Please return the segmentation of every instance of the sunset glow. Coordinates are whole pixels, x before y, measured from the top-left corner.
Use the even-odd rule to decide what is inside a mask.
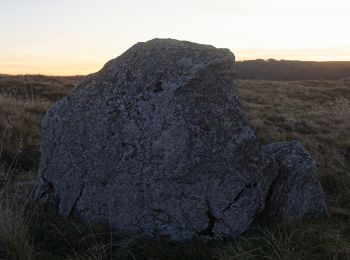
[[[195,0],[162,1],[158,0],[138,1],[134,0],[122,1],[102,0],[98,1],[80,0],[71,1],[65,0],[58,1],[48,0],[13,0],[0,2],[0,73],[15,74],[31,74],[35,73],[57,75],[87,74],[97,71],[104,63],[118,55],[137,42],[149,40],[153,38],[173,38],[209,44],[219,47],[230,48],[238,60],[263,58],[324,61],[329,60],[350,60],[350,2],[345,0],[326,1],[322,0],[296,0],[292,1],[280,0],[219,0],[215,1]]]

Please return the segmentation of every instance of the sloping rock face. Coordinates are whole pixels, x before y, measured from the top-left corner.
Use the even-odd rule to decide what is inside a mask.
[[[300,143],[295,142],[282,142],[270,144],[264,147],[265,151],[269,154],[276,160],[278,169],[278,176],[271,187],[270,193],[266,202],[266,207],[265,212],[268,214],[284,220],[313,217],[319,217],[327,215],[327,210],[325,202],[325,195],[322,187],[318,179],[315,163],[310,155]]]
[[[43,130],[42,155],[36,197],[44,201],[52,196],[61,214],[67,216],[71,214],[93,221],[103,221],[122,231],[133,232],[142,232],[150,235],[178,240],[185,240],[203,236],[218,238],[235,237],[247,229],[257,212],[262,211],[267,193],[277,174],[276,168],[273,162],[260,146],[254,132],[245,117],[234,83],[234,55],[228,50],[183,41],[155,39],[144,43],[138,43],[119,57],[108,62],[101,71],[90,76],[76,87],[70,95],[57,103],[47,112],[42,124]]]

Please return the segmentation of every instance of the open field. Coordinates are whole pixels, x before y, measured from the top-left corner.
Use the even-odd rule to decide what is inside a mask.
[[[350,259],[350,79],[336,80],[280,81],[246,80],[238,80],[237,83],[246,112],[262,143],[298,140],[308,149],[316,162],[321,182],[326,192],[330,216],[324,219],[299,221],[292,223],[282,223],[265,219],[257,219],[252,228],[237,241],[223,241],[179,243],[152,240],[139,236],[115,233],[101,225],[80,224],[76,219],[63,219],[53,214],[52,210],[33,205],[28,196],[35,183],[39,158],[40,134],[40,121],[48,108],[56,101],[68,94],[80,77],[10,76],[0,75],[0,259],[239,259]]]

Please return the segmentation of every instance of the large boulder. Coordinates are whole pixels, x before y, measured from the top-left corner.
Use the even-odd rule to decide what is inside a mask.
[[[276,162],[278,172],[278,176],[272,185],[266,203],[265,213],[283,220],[293,220],[303,218],[327,216],[327,210],[325,202],[325,195],[318,178],[315,163],[310,155],[300,143],[295,142],[282,142],[274,143],[264,146],[264,150],[273,157]]]
[[[162,236],[177,240],[184,240],[202,236],[220,237],[236,237],[247,229],[256,214],[262,211],[268,191],[277,174],[273,161],[260,146],[254,132],[246,118],[234,82],[234,55],[227,49],[218,49],[211,46],[167,39],[155,39],[148,42],[136,44],[119,57],[108,62],[101,71],[91,75],[74,89],[71,94],[54,105],[47,113],[42,123],[43,135],[39,178],[35,196],[42,201],[53,198],[60,214],[67,216],[72,214],[86,220],[110,223],[116,229],[128,232],[141,232],[155,236]]]

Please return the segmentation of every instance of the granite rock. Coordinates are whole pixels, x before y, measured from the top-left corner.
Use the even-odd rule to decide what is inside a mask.
[[[284,219],[325,216],[327,212],[324,193],[317,176],[315,164],[308,152],[298,142],[278,143],[261,146],[245,115],[235,86],[234,55],[227,49],[218,49],[211,46],[169,39],[155,39],[147,42],[136,44],[119,57],[110,61],[98,72],[90,75],[76,86],[72,93],[55,104],[47,113],[42,122],[43,136],[39,174],[35,197],[42,202],[52,202],[62,216],[74,215],[86,221],[110,223],[114,229],[126,232],[134,232],[177,240],[237,237],[246,230],[257,215],[263,213]]]
[[[227,49],[218,49],[211,46],[169,39],[155,39],[147,42],[136,44],[119,57],[110,61],[98,72],[87,77],[66,97],[55,104],[46,114],[42,123],[43,137],[38,182],[35,194],[36,198],[44,202],[51,198],[57,206],[58,212],[64,216],[74,215],[89,221],[111,223],[113,228],[126,232],[141,232],[152,236],[169,238],[175,240],[185,240],[202,237],[207,238],[237,237],[248,228],[255,215],[263,210],[268,191],[277,174],[274,163],[261,147],[252,128],[246,118],[235,86],[234,55]]]
[[[293,142],[280,142],[270,144],[264,147],[265,151],[273,157],[277,164],[278,172],[278,176],[271,186],[270,192],[266,202],[266,207],[264,211],[268,214],[283,220],[291,220],[295,219],[327,216],[327,209],[325,201],[325,195],[318,178],[315,163],[304,147],[299,142]]]

